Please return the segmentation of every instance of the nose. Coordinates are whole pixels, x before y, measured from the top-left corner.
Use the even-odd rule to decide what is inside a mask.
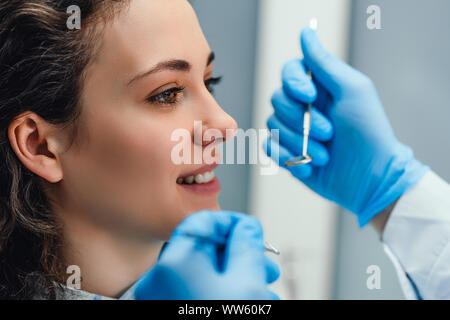
[[[224,142],[229,139],[232,139],[235,135],[238,128],[238,125],[234,118],[224,111],[218,104],[214,97],[208,92],[209,96],[205,98],[204,104],[200,107],[202,111],[201,116],[198,122],[199,125],[193,130],[201,130],[202,134],[202,141],[194,141],[195,144],[205,146],[220,139]]]

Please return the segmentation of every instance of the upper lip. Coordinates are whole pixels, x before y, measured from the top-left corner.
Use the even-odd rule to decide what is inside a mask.
[[[202,173],[209,172],[215,170],[218,166],[218,164],[216,162],[215,164],[207,165],[200,168],[187,174],[185,174],[179,177],[180,178],[185,178],[191,176],[195,176],[199,174],[204,174]]]

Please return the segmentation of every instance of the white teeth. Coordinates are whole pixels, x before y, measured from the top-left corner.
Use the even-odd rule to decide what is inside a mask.
[[[192,184],[194,181],[194,176],[190,176],[185,178],[184,179],[185,183],[190,184]]]
[[[209,172],[206,172],[204,176],[205,180],[205,182],[209,182],[213,180],[215,177],[215,175],[213,171]]]
[[[202,174],[199,174],[195,176],[190,176],[183,178],[178,178],[177,181],[178,184],[184,184],[182,183],[189,184],[193,184],[194,182],[198,184],[201,184],[208,183],[214,179],[215,177],[215,175],[213,171],[209,172],[206,172]]]
[[[202,174],[199,174],[195,176],[195,182],[199,184],[204,183],[205,178],[204,177]]]

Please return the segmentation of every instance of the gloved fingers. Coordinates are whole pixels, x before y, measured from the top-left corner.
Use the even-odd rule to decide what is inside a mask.
[[[218,251],[219,245],[227,236],[235,222],[235,218],[230,213],[221,211],[202,211],[193,214],[184,219],[177,227],[174,231],[168,244],[161,256],[159,261],[177,261],[182,258],[191,259],[198,261],[208,261],[214,266],[215,270],[219,270],[219,262]],[[216,241],[206,241],[206,237]],[[198,235],[198,237],[193,236]]]
[[[302,153],[303,143],[303,136],[293,131],[281,122],[276,115],[272,115],[267,121],[267,125],[270,130],[279,129],[279,144],[289,150],[291,154],[297,156]],[[308,153],[312,158],[311,164],[315,166],[323,166],[327,164],[329,160],[329,155],[328,151],[325,146],[310,137],[308,144]]]
[[[266,281],[269,285],[270,284],[276,281],[280,276],[280,269],[278,264],[266,255],[265,257],[266,273]]]
[[[305,109],[304,105],[292,99],[281,89],[278,89],[272,96],[272,103],[277,117],[293,130],[299,133],[303,133],[303,120]],[[320,141],[327,141],[332,138],[334,130],[332,123],[319,111],[315,107],[311,107],[311,127],[310,136]]]
[[[205,236],[214,238],[217,237],[226,237],[227,235],[233,227],[236,219],[229,212],[221,211],[216,211],[204,210],[192,214],[186,217],[175,229],[172,234],[172,236],[181,235],[188,233],[200,234]]]
[[[184,266],[186,269],[189,266],[194,265],[198,268],[202,268],[204,270],[208,269],[218,271],[219,269],[219,259],[217,254],[218,250],[217,244],[179,233],[171,237],[164,251],[159,258],[158,263],[165,266]]]
[[[318,127],[328,133],[326,137],[330,138],[333,132],[328,132],[330,124],[329,120],[319,111],[326,111],[330,101],[329,93],[326,90],[318,81],[315,81],[315,75],[312,73],[312,80],[307,73],[308,69],[306,66],[304,59],[294,58],[286,63],[283,68],[282,75],[282,90],[287,97],[288,102],[305,105],[311,103],[317,108],[318,112]],[[314,123],[314,109],[313,107],[312,120]],[[316,139],[326,141],[320,137],[315,136]],[[326,120],[323,123],[324,127],[320,126],[322,120]],[[289,101],[291,99],[294,101]]]
[[[307,73],[307,70],[303,60],[296,58],[287,62],[284,66],[282,72],[282,78],[283,90],[291,97],[297,101],[303,103],[307,104],[312,103],[316,100],[317,94],[317,90],[312,80]]]
[[[304,56],[304,62],[318,81],[335,97],[341,94],[342,87],[350,82],[356,71],[347,64],[335,56],[329,53],[322,45],[316,33],[313,29],[307,27],[302,30],[301,37],[301,45]]]
[[[253,292],[254,292],[250,297],[250,299],[255,300],[253,299],[260,300],[281,300],[279,296],[274,292],[268,288],[267,287],[265,288],[255,288]],[[244,300],[247,300],[247,298],[244,298]]]
[[[279,296],[274,292],[269,290],[270,300],[281,300]]]
[[[286,167],[285,164],[286,161],[294,157],[294,155],[288,150],[279,144],[275,139],[269,138],[264,141],[263,146],[264,150],[271,159],[281,167],[285,168],[290,171],[292,175],[301,180],[309,177],[313,173],[312,168],[310,164],[303,165],[299,166]]]
[[[247,216],[237,220],[237,221],[229,236],[229,239],[225,254],[225,272],[236,273],[245,278],[246,277],[260,281],[266,281],[267,277],[264,243],[262,225],[255,217]]]
[[[318,95],[316,101],[314,102],[314,106],[321,112],[326,116],[328,116],[331,107],[333,103],[333,100],[330,94],[324,87],[320,82],[316,81],[315,84],[317,88],[318,92]],[[313,79],[315,78],[313,74]]]

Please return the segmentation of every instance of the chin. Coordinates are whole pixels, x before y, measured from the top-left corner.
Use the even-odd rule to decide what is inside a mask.
[[[220,211],[221,209],[220,205],[218,203],[214,206],[215,207],[210,210],[215,210]]]
[[[216,203],[208,205],[200,206],[187,212],[182,213],[178,215],[173,219],[171,223],[167,224],[167,229],[163,230],[159,230],[163,232],[159,236],[160,239],[164,241],[168,241],[175,228],[186,218],[191,215],[204,210],[220,211],[221,209],[220,205],[216,202]]]
[[[200,211],[209,210],[215,211],[219,211],[222,209],[217,201],[213,201],[215,202],[211,202],[202,204],[197,204],[196,206],[192,206],[190,210],[183,215],[183,219],[184,218]]]
[[[216,200],[215,202],[210,204],[205,204],[204,206],[200,206],[197,210],[194,211],[196,212],[204,210],[209,210],[218,211],[222,209]]]

